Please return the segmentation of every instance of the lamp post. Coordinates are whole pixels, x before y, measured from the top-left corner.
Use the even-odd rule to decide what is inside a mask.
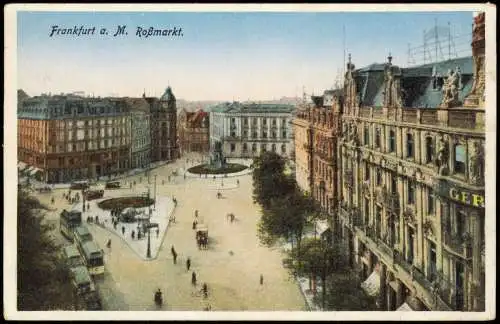
[[[156,182],[157,176],[155,173],[154,178],[154,210],[156,207],[156,188],[157,180]]]
[[[146,257],[149,258],[151,258],[151,254],[150,239],[150,222],[148,221],[148,232],[147,249],[147,253]],[[151,209],[149,209],[149,220],[151,216]]]
[[[147,250],[147,258],[151,258],[151,254],[150,241],[150,229],[148,226],[148,241],[147,245],[148,243]]]

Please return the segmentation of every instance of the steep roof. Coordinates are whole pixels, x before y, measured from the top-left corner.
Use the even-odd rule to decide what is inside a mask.
[[[169,101],[174,100],[176,99],[174,95],[170,86],[168,86],[165,91],[163,95],[161,96],[160,100],[165,101]]]
[[[130,98],[128,97],[123,99],[128,107],[129,107],[131,111],[141,111],[148,112],[150,109],[150,105],[147,99],[145,98]]]
[[[17,92],[18,102],[20,102],[25,99],[30,97],[24,90],[20,89],[18,89]]]
[[[422,107],[432,108],[437,107],[441,104],[443,94],[441,88],[445,78],[450,70],[454,70],[458,67],[461,73],[462,87],[459,94],[459,100],[463,100],[470,90],[472,86],[473,76],[473,66],[472,57],[468,56],[434,63],[404,68],[401,69],[401,85],[403,94],[404,106],[413,108]],[[385,64],[374,63],[366,67],[358,69],[354,71],[358,94],[361,100],[361,105],[379,107],[383,105],[384,70]]]

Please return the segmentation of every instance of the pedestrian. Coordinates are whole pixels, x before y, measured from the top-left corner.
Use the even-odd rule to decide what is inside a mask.
[[[176,264],[177,258],[177,254],[174,250],[173,259],[173,263]]]
[[[260,285],[263,285],[264,279],[262,274],[260,274]]]
[[[192,228],[194,231],[196,228],[197,222],[195,221],[197,220],[193,221]]]
[[[199,217],[198,216],[198,210],[195,210],[195,218]]]
[[[159,228],[156,228],[156,233],[158,239],[159,236]]]
[[[188,272],[190,270],[191,262],[190,258],[188,257],[186,263],[186,267]]]
[[[204,283],[203,286],[202,290],[203,292],[204,298],[208,298],[208,287],[206,283]]]
[[[87,205],[87,210],[90,210],[90,206],[88,202]]]
[[[111,247],[111,239],[109,239],[106,245],[109,250]]]
[[[239,180],[237,178],[237,184],[239,187]]]
[[[54,204],[55,200],[54,202],[54,197],[51,198],[51,203]]]
[[[176,252],[174,247],[172,244],[171,249],[171,253],[172,255],[176,254]]]
[[[132,240],[136,239],[135,238],[135,232],[136,231],[132,230],[131,235]]]
[[[121,229],[122,229],[122,235],[126,234],[125,233],[125,228],[123,225]]]
[[[95,221],[98,225],[99,223],[99,219],[97,215],[95,217]]]
[[[192,275],[191,282],[193,286],[196,286],[197,282],[197,279],[196,274],[193,270]]]

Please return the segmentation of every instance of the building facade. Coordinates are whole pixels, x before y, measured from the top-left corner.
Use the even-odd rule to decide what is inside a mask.
[[[130,113],[131,145],[131,153],[130,164],[132,169],[139,168],[145,169],[150,166],[151,158],[151,133],[149,105],[145,99],[127,99],[128,103],[131,107]]]
[[[484,59],[476,57],[485,51],[476,50],[474,46],[484,46],[484,29],[476,25],[485,23],[483,17],[476,20],[472,57],[451,60],[422,66],[402,69],[394,65],[390,56],[387,63],[356,70],[349,59],[345,80],[342,131],[337,149],[339,199],[340,205],[336,221],[340,229],[340,236],[350,254],[350,260],[359,270],[364,279],[373,283],[370,294],[378,296],[379,305],[382,309],[395,310],[405,303],[413,309],[479,311],[484,310],[484,244],[485,240],[484,181],[484,144],[485,140],[483,94],[485,85],[481,83]]]
[[[184,109],[179,112],[178,121],[179,145],[180,154],[184,154],[194,152],[196,152],[205,154],[209,152],[209,114],[201,109],[194,112],[189,112]]]
[[[232,103],[225,103],[212,107],[210,111],[210,144],[212,147],[217,140],[222,143],[223,154],[227,157],[250,158],[258,156],[263,152],[268,151],[272,151],[283,156],[288,157],[292,156],[294,148],[291,122],[295,108],[294,106],[283,104],[274,104],[244,103],[234,102]]]
[[[304,191],[310,192],[320,205],[325,213],[332,216],[336,209],[337,201],[337,155],[336,151],[337,143],[337,138],[340,127],[340,118],[343,102],[342,91],[338,90],[326,90],[323,96],[312,96],[313,104],[298,112],[292,123],[294,125],[295,145],[296,177],[297,182]]]
[[[297,110],[296,117],[292,120],[292,124],[294,136],[295,164],[295,176],[297,184],[304,193],[311,193],[312,183],[313,178],[312,171],[313,162],[312,161],[312,142],[313,134],[311,125],[307,117],[310,113],[311,107],[305,106]]]
[[[39,96],[24,99],[18,109],[18,160],[27,164],[38,171],[35,177],[42,181],[53,183],[94,178],[106,175],[122,172],[129,168],[130,146],[130,127],[128,107],[121,101],[106,99],[84,98],[73,96]]]
[[[176,99],[169,85],[160,99],[148,97],[144,97],[150,105],[150,111],[151,117],[150,121],[151,127],[151,162],[164,161],[172,161],[179,157],[177,130],[177,122]]]
[[[178,157],[175,99],[169,87],[161,98],[88,98],[72,95],[46,95],[30,97],[20,92],[22,98],[18,102],[18,161],[23,164],[29,166],[26,170],[29,175],[41,181],[49,183],[66,183],[78,180],[87,180],[116,175],[134,168],[147,168],[152,161],[169,160]]]

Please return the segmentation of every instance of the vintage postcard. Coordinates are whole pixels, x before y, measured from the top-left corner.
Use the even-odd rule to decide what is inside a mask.
[[[194,320],[375,320],[471,320],[495,318],[496,256],[495,231],[496,191],[496,13],[494,5],[479,4],[449,5],[279,5],[21,4],[5,6],[4,197],[4,315],[7,319]]]

